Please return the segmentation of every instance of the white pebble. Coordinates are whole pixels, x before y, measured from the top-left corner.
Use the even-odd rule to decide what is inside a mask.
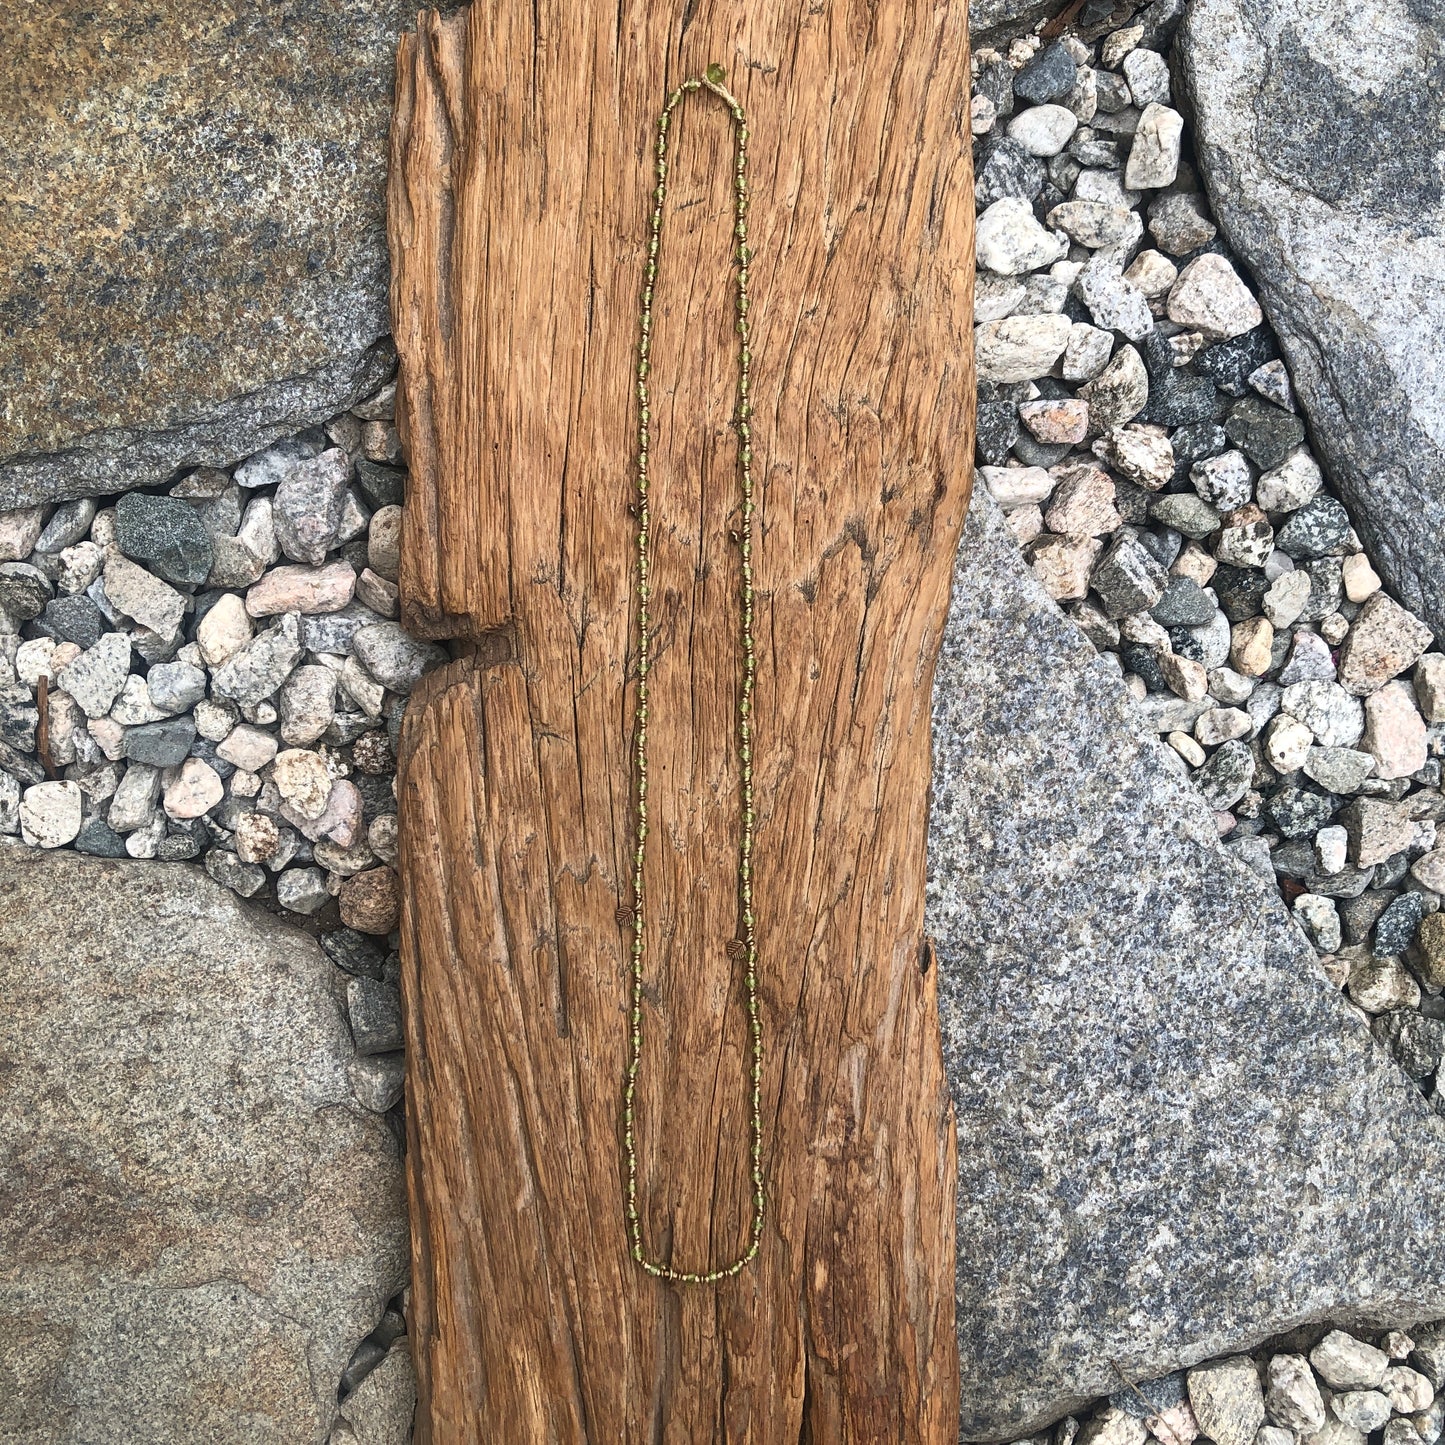
[[[1163,55],[1156,51],[1139,48],[1132,51],[1123,59],[1122,68],[1135,104],[1142,107],[1152,103],[1167,104],[1171,98],[1170,74],[1168,64]]]
[[[1304,929],[1314,947],[1321,953],[1334,953],[1342,944],[1342,930],[1337,908],[1333,899],[1320,895],[1306,892],[1297,897],[1292,908],[1294,916]]]
[[[1383,583],[1364,553],[1357,553],[1345,558],[1342,565],[1342,578],[1346,597],[1353,603],[1361,603],[1380,589]]]
[[[1294,511],[1315,497],[1323,487],[1323,477],[1318,464],[1306,448],[1300,447],[1288,455],[1280,466],[1261,475],[1256,486],[1256,496],[1260,506],[1271,512]]]
[[[979,380],[1012,383],[1034,380],[1047,375],[1063,353],[1073,328],[1071,320],[1060,313],[1030,316],[1014,316],[980,325],[975,330],[975,351]],[[371,567],[385,578],[387,572],[372,559]]]
[[[1125,171],[1125,186],[1137,190],[1166,187],[1174,181],[1178,171],[1183,129],[1183,117],[1172,108],[1152,102],[1145,107],[1136,130]]]
[[[217,756],[236,767],[251,772],[258,772],[275,758],[278,750],[277,738],[253,725],[243,723],[235,726],[216,748]]]
[[[1314,740],[1314,735],[1306,725],[1294,717],[1282,715],[1272,721],[1265,733],[1265,755],[1271,766],[1281,773],[1291,773],[1302,767]]]
[[[1264,317],[1259,304],[1225,257],[1212,253],[1207,253],[1188,263],[1169,292],[1167,311],[1171,320],[1215,340],[1229,339],[1259,326]]]
[[[224,593],[207,612],[197,627],[196,640],[205,662],[212,667],[219,667],[244,647],[251,639],[254,633],[252,620],[241,597],[233,593]]]
[[[37,784],[25,789],[19,805],[17,818],[24,843],[45,849],[53,849],[72,842],[79,833],[82,820],[82,792],[74,781],[51,781]]]
[[[1227,741],[1247,738],[1253,733],[1253,723],[1247,712],[1235,707],[1219,707],[1202,714],[1195,727],[1195,735],[1199,742],[1212,749]]]
[[[324,761],[317,752],[301,749],[290,749],[278,753],[274,760],[273,778],[282,799],[304,819],[317,819],[323,814],[332,789],[332,779]]]
[[[1310,1362],[1326,1383],[1337,1390],[1373,1389],[1383,1381],[1390,1360],[1383,1352],[1337,1328],[1329,1332],[1310,1354]]]
[[[57,648],[55,640],[49,637],[40,637],[20,643],[14,655],[14,670],[19,681],[34,691],[39,686],[39,678],[43,675],[53,681],[58,668],[53,659]]]
[[[235,725],[239,715],[234,705],[225,700],[202,700],[196,704],[193,714],[199,736],[213,742],[219,742],[225,739]]]
[[[1418,1371],[1403,1365],[1392,1365],[1386,1371],[1379,1388],[1388,1399],[1394,1410],[1402,1414],[1412,1414],[1429,1409],[1434,1402],[1435,1392],[1428,1378]]]
[[[224,790],[220,777],[212,767],[201,758],[187,757],[164,787],[163,804],[166,813],[171,819],[186,820],[201,816],[220,803],[224,795]]]
[[[1347,864],[1348,844],[1348,834],[1346,829],[1339,825],[1330,825],[1321,829],[1315,836],[1314,845],[1319,873],[1330,876],[1340,873]]]
[[[1004,198],[995,202],[978,217],[976,232],[976,258],[979,266],[997,274],[1012,276],[1049,266],[1068,254],[1067,237],[1048,230],[1039,223],[1029,202],[1018,198]]]
[[[1093,380],[1108,363],[1112,354],[1114,341],[1112,332],[1086,323],[1075,323],[1070,330],[1061,366],[1063,380],[1079,382]]]
[[[1178,278],[1178,267],[1158,250],[1149,249],[1140,252],[1123,274],[1130,281],[1148,298],[1152,299],[1168,292]]]
[[[1191,768],[1198,768],[1204,764],[1207,755],[1200,743],[1186,733],[1175,730],[1166,735],[1166,741]]]
[[[1042,158],[1058,155],[1070,141],[1078,127],[1079,121],[1072,111],[1061,105],[1047,104],[1030,107],[1015,115],[1007,127],[1008,136],[1030,154]]]

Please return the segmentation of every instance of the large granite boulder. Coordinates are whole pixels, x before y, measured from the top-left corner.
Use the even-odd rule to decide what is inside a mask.
[[[414,0],[315,0],[302,8],[276,0],[240,0],[220,6],[189,0],[136,0],[99,8],[85,0],[33,0],[0,8],[0,151],[6,156],[0,252],[0,509],[157,483],[183,464],[226,464],[333,414],[378,386],[389,366],[384,180],[396,34],[416,19]]]
[[[35,1445],[194,1445],[201,1441],[320,1445],[337,1419],[337,1387],[354,1346],[372,1330],[406,1273],[407,1231],[400,1165],[386,1123],[352,1103],[346,1068],[353,1051],[326,960],[312,939],[244,905],[194,867],[37,853],[13,844],[0,847],[0,1171],[0,1439]],[[403,1357],[366,1391],[373,1416],[410,1408]]]
[[[1225,236],[1255,274],[1265,309],[1277,330],[1321,457],[1348,502],[1376,565],[1403,601],[1445,635],[1445,283],[1445,22],[1445,9],[1424,0],[1373,0],[1366,4],[1321,5],[1312,0],[1193,0],[1177,41],[1184,102],[1193,113],[1201,172]]]
[[[1445,1122],[1372,1039],[1364,1022],[1329,984],[1271,884],[1221,849],[1208,807],[1137,725],[1126,689],[1038,585],[980,487],[960,553],[934,697],[934,765],[929,847],[929,927],[937,950],[945,1055],[956,1108],[959,1164],[957,1301],[965,1440],[1013,1440],[1092,1397],[1121,1388],[1114,1362],[1134,1381],[1240,1349],[1306,1321],[1335,1317],[1410,1320],[1445,1314]]]

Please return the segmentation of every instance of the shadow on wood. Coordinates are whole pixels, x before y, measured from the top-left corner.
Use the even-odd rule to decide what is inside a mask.
[[[922,932],[931,681],[972,468],[971,308],[973,239],[966,6],[913,0],[741,5],[494,1],[442,20],[428,13],[400,48],[390,196],[394,326],[403,366],[397,413],[411,467],[402,574],[404,617],[414,632],[467,641],[466,656],[425,679],[410,704],[400,759],[415,1351],[422,1442],[578,1441],[955,1441],[954,1130],[942,1070],[931,954]],[[627,1255],[620,1120],[627,1019],[632,780],[635,355],[656,116],[668,88],[719,60],[749,115],[757,535],[756,886],[766,1060],[763,1083],[768,1214],[760,1257],[733,1282],[685,1290],[649,1280]],[[729,117],[704,95],[684,103],[675,127],[652,353],[653,640],[647,1021],[639,1109],[644,1236],[652,1252],[699,1271],[736,1254],[749,1224],[747,1062],[741,979],[724,946],[737,930],[737,517]]]

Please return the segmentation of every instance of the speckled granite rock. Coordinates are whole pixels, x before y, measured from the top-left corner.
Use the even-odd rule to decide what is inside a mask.
[[[1415,1319],[1445,1310],[1445,1125],[1334,991],[1270,885],[1219,847],[1208,807],[1166,762],[1162,745],[1140,737],[1126,690],[1038,586],[990,500],[979,487],[961,552],[934,694],[934,766],[929,848],[929,927],[937,949],[945,1053],[959,1135],[958,1298],[964,1440],[1014,1440],[1119,1383],[1110,1361],[1146,1380],[1329,1315]]]
[[[337,1385],[355,1343],[373,1327],[405,1272],[408,1241],[400,1169],[386,1124],[352,1104],[346,1066],[352,1052],[328,962],[312,940],[248,909],[195,868],[34,852],[0,843],[0,1045],[0,1156],[6,1160],[0,1192],[0,1379],[0,1438],[36,1445],[193,1445],[202,1440],[268,1445],[320,1445],[335,1420]]]
[[[976,45],[981,39],[995,40],[1025,33],[1036,18],[1057,8],[1053,0],[969,0],[969,26],[971,35]]]
[[[383,188],[395,37],[417,14],[408,0],[315,0],[301,24],[293,6],[250,0],[219,7],[188,0],[144,0],[101,8],[74,0],[38,0],[0,10],[0,149],[8,156],[5,205],[0,208],[0,387],[8,401],[0,421],[0,508],[156,483],[181,464],[230,462],[341,409],[381,384],[389,363]]]
[[[1438,122],[1445,95],[1445,13],[1417,0],[1383,0],[1364,6],[1325,6],[1302,0],[1194,0],[1178,39],[1185,101],[1195,120],[1201,171],[1227,240],[1252,269],[1328,470],[1349,503],[1376,567],[1407,605],[1445,632],[1445,392],[1438,359],[1445,330],[1445,291],[1438,285],[1445,249],[1445,134]]]

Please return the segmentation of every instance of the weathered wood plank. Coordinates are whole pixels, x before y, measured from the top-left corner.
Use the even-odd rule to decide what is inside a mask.
[[[427,14],[400,50],[391,188],[394,325],[403,363],[398,415],[412,468],[402,578],[406,621],[426,634],[477,640],[477,651],[424,681],[410,708],[400,759],[415,1335],[424,1441],[946,1441],[954,1439],[953,1140],[922,914],[931,678],[971,473],[972,207],[965,6],[824,0],[802,7],[493,0],[445,21]],[[655,114],[669,85],[722,61],[751,122],[758,675],[756,880],[764,1025],[768,1219],[760,1258],[733,1283],[683,1291],[650,1281],[627,1258],[620,1131],[629,936],[614,915],[630,899],[634,357]],[[639,1109],[646,1240],[684,1269],[725,1261],[745,1242],[748,1217],[746,1064],[741,982],[722,947],[736,931],[737,508],[729,254],[731,132],[716,100],[685,101],[675,138],[654,335],[652,791],[647,1040]]]

